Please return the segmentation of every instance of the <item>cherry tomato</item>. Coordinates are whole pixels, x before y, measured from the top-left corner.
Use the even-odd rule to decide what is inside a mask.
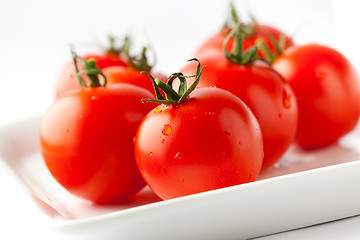
[[[324,147],[337,142],[339,138],[354,129],[358,122],[360,111],[360,89],[359,76],[350,62],[339,52],[331,48],[317,44],[307,44],[290,48],[286,51],[274,62],[273,66],[290,84],[297,98],[299,109],[299,123],[296,138],[296,142],[305,149],[314,149]]]
[[[297,102],[290,86],[285,82],[283,78],[267,65],[261,62],[256,62],[248,66],[232,64],[223,56],[216,55],[212,57],[203,58],[202,62],[206,67],[203,73],[202,78],[198,86],[203,87],[215,86],[230,91],[242,100],[252,111],[259,122],[262,131],[264,144],[264,151],[263,170],[277,162],[286,151],[293,141],[296,133],[298,115],[297,114]],[[196,66],[189,64],[180,71],[186,75],[193,73]]]
[[[133,140],[137,129],[142,119],[155,105],[151,103],[141,103],[141,97],[153,97],[152,93],[142,88],[128,84],[115,84],[108,86],[99,86],[74,90],[59,97],[50,107],[41,121],[40,134],[40,142],[41,152],[47,167],[56,180],[70,192],[77,196],[99,204],[119,202],[140,190],[145,184],[137,168],[133,151]],[[94,75],[88,77],[94,79]]]
[[[266,63],[257,59],[257,54],[255,46],[244,52],[238,49],[242,49],[243,35],[241,31],[235,31],[233,37],[240,46],[234,47],[234,52],[215,53],[204,56],[201,61],[206,67],[206,71],[202,74],[202,80],[197,87],[204,87],[215,86],[229,91],[244,101],[246,105],[250,108],[256,117],[262,130],[264,146],[264,156],[262,170],[267,168],[279,160],[287,150],[293,141],[296,133],[298,117],[296,100],[292,90],[285,80]],[[195,68],[194,64],[189,64],[180,71],[186,75],[191,75]]]
[[[168,199],[255,181],[261,168],[263,155],[263,148],[261,132],[258,122],[250,110],[239,98],[227,91],[216,88],[204,88],[196,90],[179,102],[162,104],[151,111],[144,119],[140,125],[135,138],[135,158],[141,174],[151,189],[162,199]]]
[[[61,72],[57,82],[56,91],[56,98],[68,91],[76,89],[80,89],[82,87],[78,83],[75,74],[74,64],[71,60],[64,68]],[[87,60],[91,59],[95,59],[98,67],[101,70],[107,67],[114,66],[127,66],[127,62],[118,55],[112,54],[108,54],[98,55],[92,54],[83,56],[83,59]],[[80,64],[79,69],[80,73],[83,69]],[[88,81],[85,76],[86,81]]]
[[[108,81],[108,84],[121,83],[127,83],[142,87],[152,92],[154,91],[154,88],[151,82],[146,74],[140,74],[142,73],[138,70],[131,67],[115,66],[111,67],[109,67],[103,70],[103,72],[106,76]],[[161,80],[165,82],[167,81],[167,77],[159,73],[154,73],[156,74],[151,73],[160,79]]]

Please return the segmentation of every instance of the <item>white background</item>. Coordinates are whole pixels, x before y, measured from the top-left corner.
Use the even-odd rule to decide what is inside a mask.
[[[70,57],[68,44],[74,44],[80,53],[100,51],[95,43],[106,44],[106,35],[111,34],[118,36],[130,33],[138,46],[151,42],[157,54],[158,62],[156,69],[166,74],[179,71],[202,41],[217,31],[223,24],[228,6],[227,1],[203,0],[199,1],[189,0],[175,1],[155,0],[151,1],[111,0],[94,1],[88,0],[31,0],[33,1],[17,0],[10,1],[0,0],[0,126],[32,116],[44,113],[54,98],[55,84],[59,73]],[[246,20],[246,5],[260,21],[280,28],[293,36],[296,43],[317,42],[334,47],[343,52],[360,70],[358,25],[360,21],[358,14],[359,4],[352,0],[340,1],[312,0],[293,1],[277,0],[256,0],[245,2],[233,0],[242,15]],[[31,200],[27,193],[4,164],[0,163],[0,186],[2,193],[0,200],[0,239],[22,239],[31,236],[41,239],[63,239],[54,232],[37,217],[39,210]],[[360,218],[356,217],[345,220],[268,237],[263,239],[360,239]]]

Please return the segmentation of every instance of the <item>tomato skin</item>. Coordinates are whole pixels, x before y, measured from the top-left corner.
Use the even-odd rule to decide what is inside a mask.
[[[78,82],[76,77],[74,64],[71,60],[64,68],[61,72],[57,82],[56,91],[56,98],[63,94],[69,91],[76,89],[82,89]],[[83,56],[84,60],[88,60],[92,58],[96,60],[97,67],[101,70],[111,66],[129,66],[124,59],[117,55],[111,54],[102,54],[104,55],[96,54],[91,54]],[[83,69],[82,66],[79,63],[78,65],[80,73]],[[88,79],[85,76],[84,79]]]
[[[281,34],[283,34],[280,30],[270,26],[261,24],[257,24],[255,28],[254,36],[244,38],[243,45],[243,49],[246,50],[250,47],[256,45],[256,41],[261,38],[265,41],[265,45],[268,46],[269,50],[273,53],[275,53],[275,47],[268,37],[269,34],[274,37],[275,41],[279,41]],[[220,31],[212,36],[203,43],[197,50],[194,55],[196,57],[202,61],[203,57],[209,54],[211,55],[219,52],[223,53],[223,43],[229,32],[229,29],[225,28]],[[234,38],[230,38],[226,46],[227,51],[231,51],[234,43]],[[285,35],[285,48],[289,47],[293,43],[290,37]],[[259,51],[257,56],[263,57],[263,54]]]
[[[113,67],[108,67],[103,70],[104,75],[107,77],[107,83],[109,84],[120,83],[127,83],[142,87],[148,90],[148,91],[153,92],[154,88],[151,81],[150,81],[148,76],[145,74],[141,74],[140,71],[130,67],[118,66],[111,66]],[[154,76],[158,78],[164,82],[167,82],[167,77],[162,74],[158,73],[152,74],[154,73],[149,73]]]
[[[256,117],[260,125],[262,131],[264,144],[264,157],[262,169],[263,171],[278,161],[287,150],[293,141],[296,133],[298,117],[298,112],[296,99],[289,85],[285,82],[283,78],[266,64],[262,62],[258,61],[250,65],[241,65],[233,64],[227,60],[223,54],[203,57],[202,62],[205,66],[200,83],[197,87],[204,87],[215,86],[229,91],[241,99],[252,111]],[[195,70],[194,64],[189,63],[180,71],[185,75],[193,74]]]
[[[82,89],[69,92],[58,98],[48,110],[42,119],[40,131],[40,143],[42,155],[49,170],[56,180],[70,192],[82,198],[101,204],[118,202],[139,191],[145,184],[137,169],[133,152],[133,140],[136,130],[142,119],[156,104],[150,103],[142,103],[140,99],[144,97],[152,98],[153,94],[144,89],[128,84],[115,84],[110,86]]]
[[[141,123],[135,138],[135,158],[141,174],[151,189],[162,199],[168,199],[249,182],[256,180],[262,164],[263,150],[261,131],[257,121],[246,105],[234,95],[224,90],[215,88],[204,88],[193,91],[186,101],[169,106],[161,105],[150,112]]]
[[[299,122],[296,141],[303,149],[315,149],[327,146],[337,142],[339,138],[354,129],[358,122],[360,114],[360,79],[355,69],[352,65],[342,54],[335,50],[328,47],[317,44],[307,44],[290,48],[286,51],[273,63],[273,67],[288,80],[298,100],[299,112]]]

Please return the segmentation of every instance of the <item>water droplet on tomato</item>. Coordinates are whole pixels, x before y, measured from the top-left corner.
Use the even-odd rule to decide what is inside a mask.
[[[210,85],[210,88],[216,88],[216,86],[214,85]]]
[[[165,139],[163,139],[162,138],[161,143],[165,143]]]
[[[165,124],[162,129],[161,132],[165,135],[169,135],[171,133],[172,129],[170,125],[169,124]]]
[[[96,96],[91,96],[91,100],[97,100],[99,98]]]
[[[148,156],[152,157],[153,155],[153,153],[152,152],[148,152]]]
[[[177,152],[174,158],[177,160],[181,160],[182,156],[181,158],[180,152]]]
[[[289,92],[284,89],[283,92],[283,106],[288,109],[291,108],[291,96]]]
[[[156,107],[154,111],[154,113],[159,113],[163,110],[159,107]]]

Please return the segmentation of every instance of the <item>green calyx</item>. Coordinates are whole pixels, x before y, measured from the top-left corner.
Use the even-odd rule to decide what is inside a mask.
[[[204,66],[201,69],[201,65],[198,59],[194,58],[187,61],[197,61],[198,63],[196,72],[195,76],[184,76],[182,73],[175,73],[170,75],[168,79],[167,83],[165,83],[158,78],[154,79],[149,73],[145,72],[140,72],[147,74],[150,78],[153,84],[155,92],[156,99],[142,99],[142,101],[154,102],[167,105],[175,103],[179,103],[187,99],[187,98],[192,91],[194,91],[200,80],[200,77],[202,73]],[[177,77],[180,81],[178,92],[173,89],[172,83]],[[191,86],[188,89],[187,86],[186,77],[195,77],[195,80]],[[165,93],[165,97],[161,94],[160,89]]]
[[[233,3],[234,2],[230,2],[229,9],[230,7],[230,12],[229,16],[224,25],[224,29],[228,29],[228,34],[232,29],[237,28],[243,33],[245,38],[252,37],[255,35],[258,29],[258,25],[256,20],[253,14],[249,11],[248,10],[248,14],[250,17],[250,21],[248,22],[242,22],[239,16]]]
[[[126,37],[124,43],[123,48],[122,46],[122,51],[125,55],[130,66],[135,69],[140,71],[144,71],[149,72],[155,64],[156,63],[150,64],[149,63],[147,56],[147,52],[148,48],[144,46],[140,54],[136,56],[137,55],[132,55],[131,56],[130,51],[132,44],[131,39],[128,37]]]
[[[257,45],[259,49],[260,52],[264,55],[264,59],[270,64],[271,64],[285,51],[289,44],[290,45],[291,45],[291,41],[287,46],[286,39],[286,38],[285,34],[281,33],[279,37],[279,40],[276,40],[274,36],[269,32],[267,31],[266,33],[267,37],[270,41],[275,51],[271,51],[267,45],[266,46],[265,40],[261,38],[257,40]]]
[[[239,47],[240,39],[241,39],[254,37],[258,31],[259,27],[258,23],[255,17],[249,9],[247,11],[250,18],[250,22],[242,22],[234,6],[233,2],[230,2],[230,10],[229,16],[225,24],[224,28],[229,35],[233,33],[233,37],[238,38],[236,41]],[[262,53],[264,57],[258,59],[266,62],[271,65],[284,51],[288,47],[292,45],[292,41],[288,42],[287,43],[285,34],[281,33],[278,41],[269,31],[265,31],[266,36],[269,40],[274,49],[272,52],[266,44],[264,39],[259,39],[256,41],[257,51]],[[239,49],[235,49],[232,53],[233,56],[227,55],[228,58],[231,62],[244,65],[249,64],[256,60],[254,55],[255,49],[249,49],[250,52],[242,54]],[[238,34],[242,34],[242,36],[237,36]],[[229,41],[230,37],[225,41]]]
[[[112,35],[108,35],[109,47],[108,47],[103,51],[106,53],[110,55],[114,55],[118,56],[122,54],[123,47],[121,46],[117,47],[116,44],[116,40],[114,36]]]
[[[94,87],[102,87],[106,86],[106,77],[102,72],[96,65],[96,60],[94,59],[90,59],[87,61],[81,57],[77,55],[72,47],[70,48],[75,68],[75,71],[76,77],[80,85],[85,88]],[[89,85],[83,80],[82,75],[86,75],[88,77],[89,81]],[[83,66],[84,70],[81,72],[79,72],[78,63],[77,58],[82,66]],[[99,74],[102,78],[102,81],[100,81]]]
[[[148,60],[147,53],[149,48],[144,46],[139,54],[134,55],[130,54],[130,51],[132,47],[132,42],[130,37],[129,36],[125,36],[121,41],[116,41],[119,39],[116,39],[113,35],[109,35],[108,38],[109,42],[109,46],[107,48],[103,48],[105,53],[112,55],[115,55],[124,57],[127,61],[130,66],[135,69],[141,71],[145,71],[149,72],[155,64],[155,60],[153,64],[150,64]]]
[[[257,54],[258,52],[258,48],[257,46],[253,46],[249,48],[245,51],[243,49],[243,41],[245,37],[245,35],[241,30],[241,28],[235,26],[227,36],[224,41],[223,44],[223,50],[226,57],[229,61],[235,64],[242,65],[249,65],[253,63],[257,60],[260,59]],[[228,42],[231,38],[234,38],[234,44],[231,52],[228,51],[226,47]]]

